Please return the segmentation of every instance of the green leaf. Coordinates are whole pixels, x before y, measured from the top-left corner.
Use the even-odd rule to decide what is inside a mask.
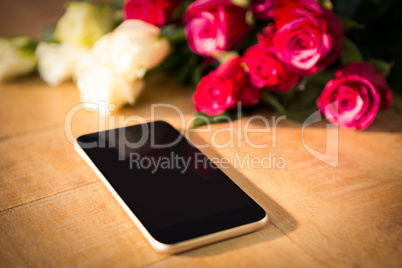
[[[245,8],[247,8],[250,4],[250,0],[231,0],[232,4]]]
[[[329,0],[316,0],[318,3],[326,9],[328,10],[332,10],[333,8],[332,2]]]
[[[109,2],[109,6],[114,10],[122,10],[123,8],[124,0],[112,0],[110,1]]]
[[[35,54],[36,46],[37,48],[37,43],[28,37],[26,36],[19,36],[17,37],[11,38],[10,40],[13,46],[17,48],[19,51],[21,53],[26,56],[31,56]]]
[[[37,43],[33,42],[30,42],[25,45],[20,47],[20,52],[24,55],[28,56],[31,55],[35,55],[35,52],[37,47]]]
[[[177,43],[182,41],[185,40],[184,27],[185,26],[180,26],[178,27],[174,25],[167,25],[162,28],[162,35],[168,39],[171,43]]]
[[[44,28],[43,29],[41,32],[41,38],[40,38],[42,41],[55,43],[59,43],[54,37],[54,33],[56,25],[52,25]]]
[[[342,43],[341,62],[344,64],[351,63],[349,62],[363,61],[363,59],[359,49],[350,39],[346,38],[344,38]]]
[[[373,64],[376,69],[380,72],[386,77],[389,75],[390,71],[394,64],[394,62],[389,63],[379,59],[370,59],[369,62]]]
[[[213,54],[212,56],[221,63],[226,60],[233,57],[238,57],[239,55],[237,51],[232,51],[234,50],[229,51],[225,51],[221,50]]]
[[[390,107],[391,109],[392,110],[397,113],[400,114],[402,113],[401,109],[394,103],[392,103]]]
[[[95,2],[97,7],[99,8],[103,8],[107,6],[108,6],[108,5],[105,0],[98,0],[96,1]]]
[[[336,71],[337,70],[332,68],[332,69],[326,68],[328,69],[324,69],[314,74],[309,77],[308,78],[307,84],[312,84],[310,83],[319,84],[325,86],[333,77]]]
[[[287,112],[287,118],[301,123],[305,121],[316,109],[316,101],[322,91],[323,87],[321,84],[313,83],[309,83],[308,82],[304,91],[296,91],[294,96],[292,100],[288,102],[286,106]]]
[[[185,0],[187,1],[182,1],[173,11],[171,15],[171,19],[176,20],[181,20],[181,19],[187,8],[192,2],[193,1]]]
[[[277,98],[269,92],[268,91],[264,91],[262,95],[261,101],[262,101],[267,104],[274,108],[277,112],[283,115],[285,115],[287,114],[286,110],[283,105],[279,102]]]
[[[204,125],[211,124],[222,123],[240,119],[241,118],[245,116],[245,114],[244,113],[240,113],[236,111],[226,111],[218,115],[211,116],[201,112],[199,112],[196,114],[191,128],[196,128]]]
[[[316,102],[326,84],[332,79],[336,69],[324,69],[313,75],[307,78],[303,91],[297,90],[298,86],[294,89],[286,94],[286,98],[285,106],[287,113],[287,118],[301,123],[305,121],[310,115],[316,111],[317,107]]]
[[[362,30],[366,28],[366,26],[361,24],[360,24],[351,18],[346,16],[341,16],[339,17],[343,25],[345,32],[347,32],[353,29]]]
[[[201,81],[203,69],[202,65],[198,65],[194,70],[192,74],[192,83],[194,87],[195,88],[196,88],[200,81]]]
[[[198,56],[194,54],[192,54],[186,63],[184,63],[182,67],[177,74],[177,78],[179,82],[179,83],[183,84],[188,81],[188,78],[192,78],[190,76],[194,70],[197,66],[198,62]]]

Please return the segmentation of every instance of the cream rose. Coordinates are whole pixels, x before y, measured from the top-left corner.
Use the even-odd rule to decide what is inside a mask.
[[[34,47],[31,49],[27,49],[28,47],[33,45],[28,38],[22,37],[18,37],[10,39],[0,38],[0,82],[14,78],[31,72],[35,69],[36,63],[36,59],[34,53]]]
[[[112,30],[112,25],[111,12],[106,8],[99,9],[86,2],[70,2],[67,6],[65,14],[61,17],[57,23],[54,34],[55,39],[63,43],[67,43],[79,46],[83,46],[92,47],[95,42],[104,34]]]
[[[129,80],[137,78],[141,78],[145,75],[146,71],[158,65],[168,54],[170,50],[169,42],[165,39],[160,37],[160,28],[140,20],[126,20],[118,27],[114,31],[110,40],[110,57],[111,63],[116,72],[120,74]],[[94,49],[95,53],[99,54],[104,53],[95,47]]]
[[[134,104],[136,98],[142,90],[144,84],[142,80],[138,80],[128,81],[119,75],[109,66],[103,63],[92,53],[88,53],[80,60],[76,70],[77,86],[81,94],[81,99],[85,103],[97,103],[101,101],[105,101],[108,108],[111,103],[116,106],[114,108],[118,109],[122,107],[127,103]],[[104,111],[100,110],[101,113],[106,114],[110,111],[108,110]]]
[[[70,80],[75,70],[77,64],[79,60],[89,49],[81,47],[66,43],[59,44],[57,43],[47,43],[43,42],[38,45],[36,50],[36,54],[38,61],[38,70],[41,77],[48,85],[52,86],[56,86],[65,81]]]
[[[117,109],[128,103],[133,105],[135,100],[142,89],[144,83],[142,79],[148,69],[156,66],[166,57],[169,52],[169,44],[167,40],[160,37],[160,29],[155,26],[139,20],[126,20],[111,33],[105,35],[97,41],[91,51],[81,58],[76,69],[75,74],[77,85],[81,93],[82,102],[95,102],[104,101],[108,104],[115,104]]]

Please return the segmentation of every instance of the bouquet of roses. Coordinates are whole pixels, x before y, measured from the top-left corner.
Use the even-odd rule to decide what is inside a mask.
[[[375,68],[379,64],[363,62],[359,52],[352,42],[344,38],[344,30],[341,20],[329,9],[331,5],[327,2],[325,7],[313,0],[283,0],[251,1],[250,6],[240,7],[229,1],[220,1],[196,1],[189,6],[184,14],[185,34],[190,49],[195,53],[207,57],[219,58],[223,51],[233,49],[250,31],[250,26],[247,22],[247,12],[251,11],[256,20],[266,21],[264,28],[257,33],[258,43],[250,46],[242,54],[233,53],[214,70],[202,78],[194,95],[194,100],[197,110],[208,115],[217,115],[235,108],[237,103],[246,106],[254,105],[262,100],[274,107],[281,113],[286,114],[286,108],[277,100],[289,97],[291,91],[301,91],[301,94],[312,94],[304,91],[306,83],[311,76],[316,74],[315,79],[324,77],[325,69],[331,65],[336,64],[338,69],[332,78],[326,84],[316,102],[321,112],[329,121],[342,127],[364,129],[373,121],[378,110],[386,110],[391,104],[391,92],[383,75]]]
[[[271,106],[278,112],[296,120],[302,120],[318,108],[327,119],[340,127],[364,129],[373,121],[378,111],[388,109],[392,103],[390,90],[385,79],[390,69],[390,65],[378,59],[363,60],[358,48],[351,40],[345,37],[345,32],[351,28],[362,28],[359,24],[348,18],[339,18],[332,10],[332,3],[328,0],[171,0],[126,0],[120,4],[93,6],[86,2],[69,4],[66,13],[59,21],[50,37],[39,43],[35,53],[38,61],[38,70],[43,79],[50,85],[56,85],[72,77],[76,82],[84,102],[93,102],[103,100],[119,108],[128,103],[133,104],[143,87],[146,72],[169,71],[181,82],[192,82],[196,89],[193,98],[198,115],[204,120],[195,120],[196,127],[208,121],[217,123],[222,116],[234,118],[238,116],[237,109],[244,106],[248,112],[259,103]]]

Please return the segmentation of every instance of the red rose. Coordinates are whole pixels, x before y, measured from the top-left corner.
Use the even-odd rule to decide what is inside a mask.
[[[241,102],[242,106],[256,105],[261,97],[261,90],[255,88],[250,85],[248,80],[248,76],[242,66],[242,61],[240,57],[234,57],[226,60],[214,71],[203,77],[201,81],[198,85],[195,93],[193,97],[197,110],[210,115],[218,115],[228,109],[234,108],[237,102]]]
[[[380,98],[379,110],[385,110],[389,108],[392,103],[392,99],[391,92],[386,81],[385,77],[379,72],[375,68],[372,64],[365,62],[357,62],[355,63],[351,63],[344,66],[335,74],[335,78],[342,76],[355,74],[371,82],[378,91]]]
[[[292,88],[299,80],[299,76],[289,70],[282,62],[277,59],[274,47],[265,45],[264,38],[259,38],[262,42],[249,48],[245,53],[243,57],[243,60],[248,67],[248,71],[251,83],[254,87],[261,88],[265,87],[269,90],[286,92]]]
[[[391,92],[383,75],[376,71],[372,64],[361,62],[349,64],[340,69],[335,75],[333,79],[327,84],[317,102],[321,112],[331,122],[343,128],[350,128],[365,129],[374,119],[378,110],[386,110],[392,103]]]
[[[249,27],[245,20],[247,10],[234,4],[229,0],[197,0],[188,7],[184,15],[183,20],[186,25],[185,29],[185,33],[189,47],[194,52],[200,55],[209,56],[220,50],[227,50],[231,48],[236,44],[247,34]]]
[[[275,14],[276,26],[277,31],[272,41],[277,53],[278,58],[286,64],[291,69],[301,75],[309,75],[316,72],[332,63],[339,57],[341,50],[341,44],[343,36],[343,29],[340,20],[330,11],[323,8],[313,0],[279,0],[277,4],[277,9]]]
[[[181,0],[128,0],[124,0],[124,20],[133,19],[138,19],[154,25],[161,26],[170,21],[173,10],[180,4]]]
[[[251,0],[250,7],[250,9],[255,17],[260,20],[266,20],[271,19],[274,17],[275,9],[275,1],[273,0]]]

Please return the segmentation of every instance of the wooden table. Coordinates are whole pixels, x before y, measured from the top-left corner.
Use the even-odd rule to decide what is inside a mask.
[[[264,157],[270,152],[286,159],[286,169],[232,168],[225,170],[233,180],[259,203],[269,213],[269,224],[259,231],[176,255],[161,254],[154,251],[100,181],[74,150],[65,133],[65,118],[71,108],[80,103],[78,89],[69,83],[53,88],[46,86],[37,76],[0,86],[0,267],[28,266],[37,267],[82,266],[146,266],[159,267],[190,266],[289,267],[293,266],[402,267],[402,116],[391,110],[379,114],[374,123],[365,131],[339,130],[339,166],[332,167],[313,157],[303,146],[301,124],[285,120],[279,122],[276,135],[276,147],[273,147],[273,133],[249,134],[254,143],[269,143],[269,148],[253,150],[237,132],[238,128],[243,129],[248,117],[235,123],[234,140],[242,140],[242,146],[201,149],[210,157],[229,157],[233,163],[235,153]],[[187,119],[193,114],[192,89],[180,87],[166,75],[152,76],[137,106],[127,107],[114,116],[140,115],[149,120],[151,103],[170,103],[180,108]],[[75,136],[98,130],[99,117],[94,111],[78,111],[72,120],[72,131]],[[326,123],[318,123],[304,130],[304,141],[315,150],[325,151]],[[169,109],[156,109],[156,118],[163,119],[179,128],[181,124],[177,113]],[[193,142],[200,143],[210,140],[211,132],[191,134]],[[227,141],[229,133],[225,132],[216,136],[216,141],[221,144]],[[250,128],[262,127],[262,120],[251,121]],[[212,131],[228,127],[227,123],[212,126]],[[271,121],[271,112],[262,110],[258,111]],[[396,98],[397,106],[402,107],[400,99]]]

